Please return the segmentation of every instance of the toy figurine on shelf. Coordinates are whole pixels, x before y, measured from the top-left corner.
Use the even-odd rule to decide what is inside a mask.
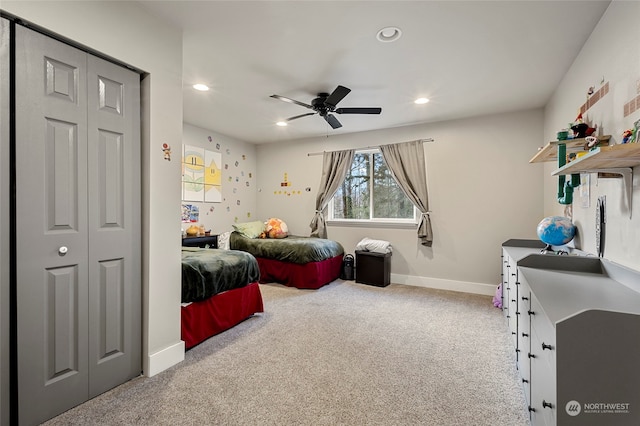
[[[584,151],[589,151],[596,148],[600,142],[598,138],[593,136],[587,136],[585,139]]]
[[[633,130],[629,129],[628,129],[624,131],[622,135],[622,139],[621,143],[624,144],[625,144],[633,142],[633,138],[634,134]]]
[[[570,127],[574,134],[574,138],[584,138],[593,134],[597,130],[597,126],[592,127],[585,123],[583,119],[582,113],[579,113],[574,122]]]
[[[573,130],[574,134],[574,138],[585,138],[587,135],[587,131],[589,127],[586,123],[579,123],[572,126],[571,125],[571,130]]]

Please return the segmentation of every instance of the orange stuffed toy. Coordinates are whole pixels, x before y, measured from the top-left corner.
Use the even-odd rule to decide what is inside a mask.
[[[279,219],[275,218],[271,218],[266,221],[265,231],[268,238],[279,239],[284,238],[288,236],[288,228],[285,222]]]

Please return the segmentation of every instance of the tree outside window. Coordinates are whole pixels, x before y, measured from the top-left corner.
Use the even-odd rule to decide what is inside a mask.
[[[334,196],[330,210],[330,218],[336,220],[362,220],[383,221],[387,219],[395,221],[400,220],[415,220],[414,206],[397,184],[387,167],[381,154],[377,151],[356,152],[351,167],[343,183]]]

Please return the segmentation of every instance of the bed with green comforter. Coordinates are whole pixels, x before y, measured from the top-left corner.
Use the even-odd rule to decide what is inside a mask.
[[[259,267],[255,258],[250,254],[243,251],[202,248],[182,247],[182,304],[206,299],[213,295],[232,289],[242,287],[252,282],[258,281],[260,277]]]
[[[260,282],[276,282],[299,288],[318,288],[334,280],[339,277],[344,253],[342,245],[336,241],[318,238],[295,236],[290,235],[283,239],[260,238],[249,238],[236,231],[230,234],[229,243],[231,250],[240,250],[250,253],[257,259],[261,275]]]

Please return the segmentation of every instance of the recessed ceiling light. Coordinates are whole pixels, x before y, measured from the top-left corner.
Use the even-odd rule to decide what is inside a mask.
[[[202,91],[208,91],[209,89],[209,87],[207,85],[198,83],[200,84],[195,84],[192,86],[195,90]]]
[[[382,42],[391,42],[395,41],[401,37],[402,32],[399,28],[395,27],[386,27],[380,30],[379,30],[376,36],[377,39]]]
[[[429,99],[427,98],[419,98],[414,101],[415,104],[425,104],[429,102]]]
[[[281,121],[280,121],[276,123],[277,126],[284,127],[288,125],[287,122]]]

